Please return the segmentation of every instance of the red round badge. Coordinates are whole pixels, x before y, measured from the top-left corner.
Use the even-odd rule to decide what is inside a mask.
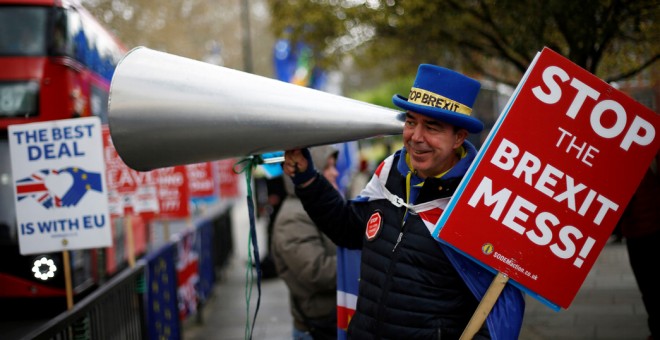
[[[375,211],[368,220],[366,228],[366,236],[368,241],[372,241],[377,237],[380,232],[382,225],[382,216],[380,211]]]

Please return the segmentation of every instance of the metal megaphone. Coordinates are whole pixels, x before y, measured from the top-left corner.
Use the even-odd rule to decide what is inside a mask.
[[[130,51],[120,62],[115,71],[110,87],[108,120],[113,143],[122,160],[133,169],[143,171],[176,165],[189,164],[234,157],[243,157],[288,149],[350,141],[373,137],[400,134],[403,128],[403,113],[375,105],[288,83],[153,50],[143,47],[138,47]]]

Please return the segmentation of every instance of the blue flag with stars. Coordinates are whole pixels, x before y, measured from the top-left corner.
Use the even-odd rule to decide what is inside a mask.
[[[177,299],[176,254],[176,244],[172,243],[163,247],[159,250],[148,255],[146,276],[147,288],[145,294],[145,305],[149,339],[181,339],[181,334]]]

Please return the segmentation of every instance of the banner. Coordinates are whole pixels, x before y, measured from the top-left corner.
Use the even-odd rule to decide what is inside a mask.
[[[536,58],[525,75],[438,223],[433,235],[487,267],[506,274],[519,286],[563,308],[569,306],[605,244],[660,146],[660,116],[555,52],[546,48]]]

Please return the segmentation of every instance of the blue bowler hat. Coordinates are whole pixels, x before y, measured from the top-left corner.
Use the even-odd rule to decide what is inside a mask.
[[[478,81],[446,68],[428,64],[421,64],[408,98],[395,94],[392,99],[394,104],[400,108],[424,115],[465,129],[471,133],[477,133],[483,131],[483,123],[476,118],[471,116],[473,104],[480,90],[481,85]]]

